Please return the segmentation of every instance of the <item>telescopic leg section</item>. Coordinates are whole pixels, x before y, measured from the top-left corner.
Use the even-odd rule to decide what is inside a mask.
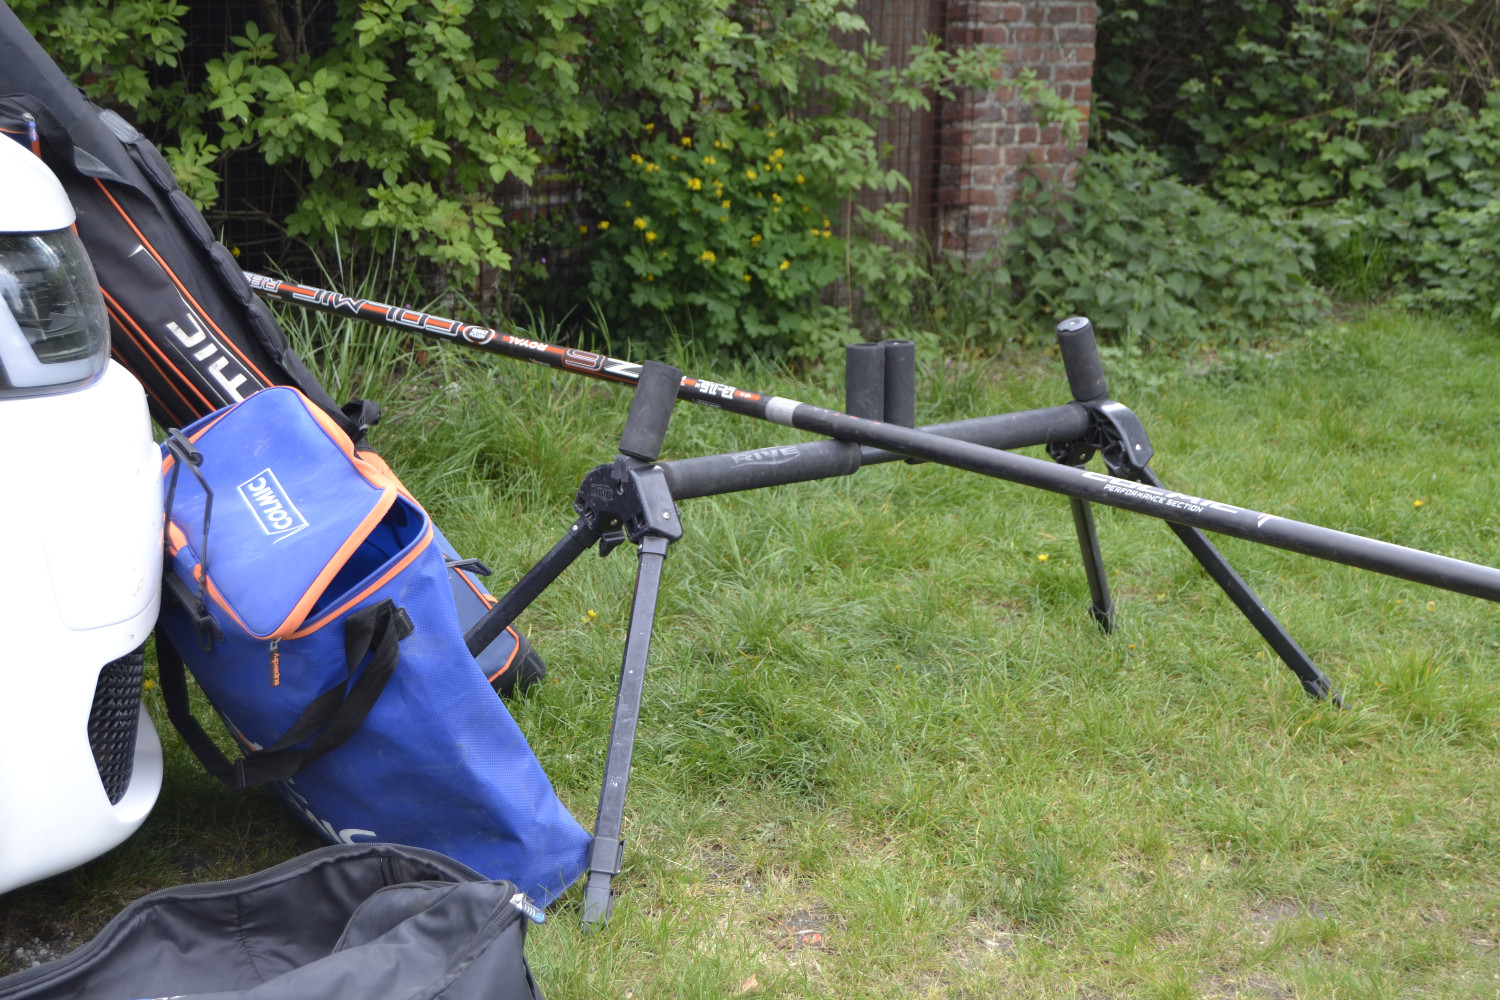
[[[627,786],[638,723],[653,623],[668,542],[667,538],[645,537],[640,544],[637,577],[608,748],[593,841],[588,858],[588,869],[581,920],[587,930],[607,921],[612,913],[614,897],[611,880],[621,869],[623,854],[622,827]]]
[[[579,556],[601,538],[600,534],[588,520],[580,519],[571,525],[567,534],[514,586],[464,635],[469,652],[477,656]]]
[[[1087,501],[1077,498],[1070,498],[1070,505],[1087,581],[1091,595],[1090,614],[1107,634],[1114,631],[1115,610],[1109,588],[1091,506]]]
[[[596,468],[585,479],[574,502],[579,515],[602,529],[617,527],[638,547],[638,569],[607,754],[583,900],[582,923],[586,931],[607,922],[613,910],[612,878],[621,870],[623,851],[622,828],[626,793],[664,559],[670,542],[681,537],[680,518],[662,469],[656,465],[682,375],[675,367],[647,362],[621,436],[620,453],[613,465]]]
[[[1172,530],[1298,679],[1306,692],[1314,698],[1329,698],[1337,707],[1343,707],[1342,700],[1327,678],[1259,599],[1202,531],[1167,521]],[[1160,489],[1165,486],[1150,468],[1140,470],[1138,480]]]

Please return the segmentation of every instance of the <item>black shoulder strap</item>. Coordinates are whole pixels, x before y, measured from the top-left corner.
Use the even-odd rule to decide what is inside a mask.
[[[156,631],[160,684],[169,718],[208,772],[235,790],[290,778],[312,761],[342,744],[359,728],[393,674],[399,655],[399,641],[411,634],[413,627],[408,614],[388,599],[350,614],[345,620],[346,679],[312,700],[293,724],[272,746],[249,752],[232,764],[211,740],[190,710],[184,661],[162,629]],[[368,653],[370,661],[351,686],[349,682]],[[304,748],[296,746],[312,738]]]

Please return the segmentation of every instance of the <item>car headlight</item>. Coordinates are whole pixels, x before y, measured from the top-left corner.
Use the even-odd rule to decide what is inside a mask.
[[[95,274],[76,233],[70,228],[51,232],[22,234],[0,233],[0,397],[49,393],[80,387],[95,378],[104,368],[109,356],[108,320]]]

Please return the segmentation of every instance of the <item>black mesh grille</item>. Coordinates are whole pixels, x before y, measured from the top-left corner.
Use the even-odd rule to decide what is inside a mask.
[[[110,802],[115,805],[122,798],[131,781],[139,715],[138,710],[142,689],[143,649],[137,650],[107,664],[101,669],[88,721],[88,735],[95,762]]]

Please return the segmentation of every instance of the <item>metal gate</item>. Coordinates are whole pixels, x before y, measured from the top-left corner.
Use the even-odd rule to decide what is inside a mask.
[[[876,123],[878,149],[891,148],[884,164],[901,172],[911,184],[911,192],[862,191],[857,204],[874,209],[887,202],[907,202],[906,229],[936,242],[943,103],[934,95],[929,95],[933,105],[927,111],[897,107],[892,115]],[[921,43],[927,33],[947,39],[947,0],[858,0],[855,10],[868,24],[871,34],[850,39],[855,47],[872,40],[887,49],[881,66],[904,65],[911,47]]]

